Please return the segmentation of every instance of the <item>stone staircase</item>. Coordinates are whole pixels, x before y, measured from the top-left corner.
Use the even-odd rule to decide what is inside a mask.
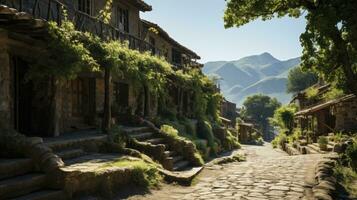
[[[52,190],[46,187],[47,185],[47,176],[42,173],[37,171],[35,166],[31,160],[26,158],[8,159],[4,159],[0,158],[0,199],[32,200],[59,200],[66,199],[64,193],[60,190]]]
[[[163,145],[165,149],[164,154],[164,155],[161,161],[159,161],[163,166],[165,169],[173,171],[183,171],[189,168],[190,168],[190,162],[186,160],[185,159],[182,155],[178,154],[174,149],[171,149],[167,142],[166,143],[165,138],[160,137],[160,135],[156,133],[149,127],[142,126],[140,127],[134,127],[124,126],[126,127],[122,127],[124,131],[130,138],[135,139],[139,142],[142,143],[148,143],[152,145]],[[154,155],[147,155],[153,158],[154,160]]]
[[[66,165],[72,164],[76,162],[79,158],[87,156],[91,154],[91,153],[95,153],[99,152],[100,145],[102,145],[107,139],[107,135],[100,134],[100,132],[96,131],[82,131],[84,132],[73,133],[65,135],[60,137],[54,138],[45,138],[44,143],[53,150],[53,152],[61,158]]]

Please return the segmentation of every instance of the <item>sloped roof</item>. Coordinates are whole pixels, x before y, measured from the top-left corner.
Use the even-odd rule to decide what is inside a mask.
[[[295,116],[308,115],[324,109],[336,104],[338,104],[338,103],[350,100],[357,97],[355,96],[357,95],[351,94],[349,95],[347,95],[338,99],[331,100],[326,102],[312,107],[298,112],[295,115]]]
[[[151,22],[146,20],[141,19],[142,23],[146,26],[150,28],[151,27],[152,27],[158,30],[161,37],[163,38],[174,45],[179,49],[183,51],[184,53],[188,54],[194,58],[196,59],[200,59],[200,56],[198,55],[194,52],[186,47],[182,45],[171,37],[166,31],[157,24]]]
[[[139,7],[141,11],[152,11],[152,6],[148,4],[142,0],[129,0],[138,7]]]

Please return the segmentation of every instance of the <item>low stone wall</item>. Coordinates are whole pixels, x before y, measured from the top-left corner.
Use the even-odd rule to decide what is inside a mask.
[[[203,163],[201,161],[195,154],[198,153],[198,152],[195,146],[191,141],[178,139],[174,139],[170,137],[165,133],[164,133],[159,129],[152,123],[148,121],[146,121],[145,119],[144,124],[149,127],[156,132],[166,140],[170,147],[180,154],[186,159],[191,162],[194,166],[202,166]]]
[[[312,188],[314,199],[319,200],[334,200],[333,195],[336,189],[336,180],[333,176],[333,168],[335,167],[336,161],[335,161],[331,159],[327,159],[327,160],[320,161],[317,165],[315,169],[315,175],[316,185]]]
[[[0,156],[3,157],[13,158],[24,157],[31,158],[40,170],[47,173],[50,173],[58,169],[64,165],[63,161],[58,156],[53,153],[51,149],[44,144],[42,138],[34,137],[30,138],[23,135],[13,130],[5,129],[0,129],[0,152],[1,150]]]

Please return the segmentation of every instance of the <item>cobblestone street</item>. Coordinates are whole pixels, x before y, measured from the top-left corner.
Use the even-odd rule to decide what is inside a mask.
[[[244,146],[243,150],[247,155],[247,162],[233,163],[222,165],[216,165],[206,168],[197,178],[194,185],[190,187],[173,186],[169,185],[164,185],[162,189],[143,196],[135,196],[130,198],[131,200],[148,199],[153,199],[157,200],[162,199],[229,199],[244,200],[273,199],[271,200],[282,199],[290,200],[299,199],[308,199],[309,191],[305,181],[309,177],[314,174],[314,165],[323,158],[323,155],[318,154],[294,156],[288,156],[285,152],[278,150],[272,148],[269,143],[264,146]]]

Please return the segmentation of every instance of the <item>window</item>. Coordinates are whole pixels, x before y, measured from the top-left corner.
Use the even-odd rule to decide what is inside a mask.
[[[93,14],[92,13],[92,0],[78,0],[78,10],[89,15]]]
[[[156,53],[156,42],[154,38],[153,37],[149,37],[149,42],[152,46],[152,54],[155,55]]]
[[[126,32],[129,32],[129,11],[126,9],[120,8],[122,7],[117,7],[117,23],[119,30]]]
[[[176,50],[177,49],[172,49],[172,61],[173,63],[181,65],[182,63],[182,57],[181,53]]]

